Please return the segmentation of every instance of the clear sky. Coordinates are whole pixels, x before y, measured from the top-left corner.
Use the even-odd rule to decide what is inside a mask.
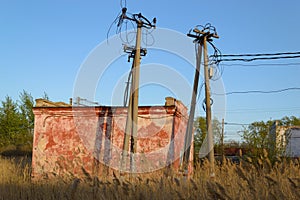
[[[74,85],[81,65],[95,47],[107,39],[107,33],[110,26],[121,9],[119,0],[86,0],[29,0],[25,1],[17,0],[0,0],[0,89],[0,100],[4,100],[7,95],[17,100],[19,94],[23,89],[31,93],[34,98],[40,98],[45,91],[53,101],[67,101],[73,94]],[[216,27],[220,38],[213,42],[224,54],[257,53],[292,52],[300,50],[299,24],[300,16],[300,2],[296,0],[260,0],[244,1],[236,0],[220,1],[185,0],[165,1],[127,0],[127,7],[129,12],[134,13],[142,12],[144,16],[150,18],[157,17],[157,27],[170,29],[185,34],[196,25],[210,23]],[[288,65],[276,65],[276,63],[300,63],[300,59],[287,60],[241,63],[243,65],[227,66],[235,63],[223,63],[224,71],[222,78],[226,92],[256,90],[276,90],[291,87],[300,87],[300,64]],[[245,124],[260,120],[277,119],[292,115],[300,117],[300,90],[273,94],[236,94],[227,96],[225,121]],[[173,67],[191,83],[194,75],[192,70],[186,70],[182,67],[186,62],[173,59],[167,59],[171,56],[149,50],[147,57],[143,58],[142,64],[154,62]],[[170,91],[159,89],[158,85],[153,85],[140,94],[140,104],[163,104],[165,96],[170,95]],[[115,62],[109,73],[117,77],[119,71],[118,66],[122,64],[125,71],[131,67],[124,55]],[[236,132],[242,126],[225,126],[226,138],[237,138]],[[95,100],[105,105],[110,104],[109,100],[105,98],[108,91],[102,90],[97,92]],[[204,95],[200,96],[197,114],[204,116],[201,104]],[[187,88],[184,103],[189,104],[190,92]],[[112,37],[116,31],[115,23],[108,34]],[[221,109],[213,108],[216,115]],[[246,64],[257,64],[257,66],[243,66]],[[195,49],[190,48],[192,55]],[[273,65],[259,65],[261,64],[275,64]]]

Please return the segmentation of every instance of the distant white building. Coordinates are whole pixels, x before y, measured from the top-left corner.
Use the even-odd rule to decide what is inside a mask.
[[[300,126],[278,126],[278,122],[275,122],[272,126],[270,130],[270,138],[273,142],[272,148],[275,149],[276,146],[276,153],[282,156],[293,157],[300,157]]]

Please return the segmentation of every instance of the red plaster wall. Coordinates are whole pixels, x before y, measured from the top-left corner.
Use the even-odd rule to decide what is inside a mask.
[[[33,143],[32,173],[34,179],[46,177],[50,178],[56,176],[66,176],[83,177],[87,175],[96,176],[100,178],[105,175],[111,175],[114,170],[120,171],[120,163],[122,152],[127,111],[127,108],[119,107],[35,107],[33,111],[35,115],[34,144]],[[169,164],[176,173],[179,169],[181,155],[183,155],[184,139],[188,117],[186,107],[177,100],[174,106],[169,106],[139,107],[138,130],[137,153],[134,158],[135,162],[134,173],[149,173],[164,168]],[[122,166],[122,170],[129,171],[129,157],[126,166]],[[193,155],[193,147],[190,154]],[[192,170],[192,164],[188,170]]]

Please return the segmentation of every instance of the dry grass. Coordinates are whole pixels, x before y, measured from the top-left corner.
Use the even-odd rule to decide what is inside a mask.
[[[120,178],[117,176],[110,180],[89,179],[85,180],[81,180],[75,179],[67,181],[62,179],[49,181],[31,182],[30,177],[30,165],[23,161],[17,161],[13,159],[0,158],[0,199],[86,199],[300,199],[300,165],[299,161],[293,162],[283,161],[275,163],[272,167],[267,158],[262,158],[252,164],[244,162],[239,165],[226,161],[221,165],[216,166],[216,174],[213,180],[209,175],[209,163],[205,161],[201,166],[197,166],[194,174],[189,180],[182,177],[153,177],[149,178],[138,176],[131,180]]]

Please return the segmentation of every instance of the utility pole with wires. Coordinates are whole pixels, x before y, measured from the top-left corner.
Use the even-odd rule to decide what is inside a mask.
[[[188,170],[188,166],[190,155],[190,150],[191,142],[193,135],[193,127],[194,115],[196,103],[197,89],[198,87],[199,73],[201,62],[201,55],[203,49],[204,63],[204,68],[205,88],[206,118],[207,128],[208,146],[209,152],[208,157],[210,164],[210,176],[213,177],[215,176],[214,169],[214,155],[213,132],[211,119],[212,117],[211,110],[211,96],[210,87],[209,80],[210,82],[209,65],[207,47],[207,43],[209,43],[216,49],[212,44],[212,38],[219,38],[214,27],[209,24],[205,26],[200,26],[204,29],[200,30],[197,28],[193,28],[193,35],[191,32],[186,35],[190,37],[195,38],[194,43],[198,44],[197,63],[194,82],[194,89],[193,89],[191,105],[190,112],[186,134],[185,141],[184,150],[185,150],[183,159],[184,163],[183,164],[185,172],[189,171]]]
[[[122,13],[119,19],[118,27],[122,24],[124,20],[129,20],[136,23],[137,27],[136,38],[136,42],[135,47],[124,46],[124,51],[129,54],[128,61],[130,61],[130,58],[133,58],[133,62],[131,72],[131,84],[129,96],[128,109],[125,131],[124,136],[122,157],[121,164],[121,170],[126,171],[128,156],[130,151],[130,171],[133,172],[135,171],[134,156],[137,151],[137,142],[138,120],[138,108],[139,86],[139,82],[140,66],[141,56],[146,56],[146,50],[141,47],[142,28],[146,28],[148,29],[155,28],[156,24],[156,18],[151,22],[140,13],[138,14],[133,14],[129,17],[126,13],[128,8],[122,8]]]

